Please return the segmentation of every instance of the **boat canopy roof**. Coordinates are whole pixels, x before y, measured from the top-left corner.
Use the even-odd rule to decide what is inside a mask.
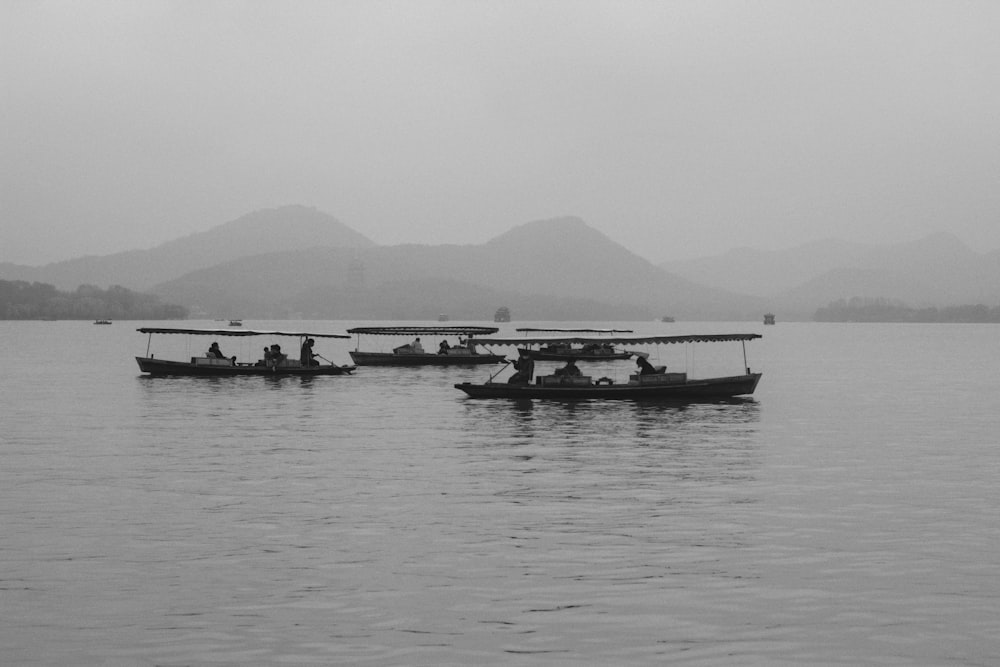
[[[604,334],[621,333],[633,333],[633,330],[623,330],[608,328],[517,328],[516,331],[521,332],[541,332],[564,333],[600,333]]]
[[[668,336],[655,335],[651,336],[560,336],[495,338],[473,339],[469,342],[482,344],[507,345],[523,345],[559,343],[600,344],[665,344],[684,343],[746,341],[761,338],[761,334],[751,333],[731,334],[680,335]]]
[[[346,330],[350,334],[387,335],[400,335],[404,336],[415,335],[475,336],[492,334],[498,332],[499,328],[493,327],[471,326],[392,326],[388,327],[358,327]]]
[[[340,334],[290,331],[239,329],[234,328],[216,329],[189,328],[143,327],[136,330],[142,333],[153,334],[180,334],[242,337],[251,336],[279,336],[302,337],[330,338],[351,339],[347,334]]]

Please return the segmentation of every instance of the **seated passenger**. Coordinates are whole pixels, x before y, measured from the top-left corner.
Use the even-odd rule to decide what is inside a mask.
[[[643,356],[639,355],[637,358],[636,363],[640,371],[639,375],[646,375],[659,374],[663,372],[655,367]]]
[[[442,340],[439,345],[438,354],[448,354],[449,348],[450,350],[450,345],[447,340]]]
[[[270,347],[270,352],[269,365],[273,368],[277,367],[288,356],[281,352],[280,344],[272,344]]]
[[[573,377],[582,376],[582,373],[576,365],[576,358],[570,358],[564,367],[556,370],[555,374],[560,376],[569,377]]]
[[[224,359],[226,358],[221,351],[218,342],[213,342],[210,347],[208,351],[206,356],[210,358],[217,359]],[[236,357],[235,355],[229,359],[233,365],[236,365]]]
[[[418,336],[413,342],[401,345],[397,347],[393,348],[394,353],[399,354],[421,354],[425,352]]]

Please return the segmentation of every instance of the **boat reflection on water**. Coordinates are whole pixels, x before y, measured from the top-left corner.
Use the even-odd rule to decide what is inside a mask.
[[[152,402],[148,409],[158,413],[162,411],[170,414],[178,400],[178,395],[183,394],[187,399],[184,410],[190,420],[202,416],[222,412],[240,421],[240,429],[254,429],[253,419],[270,406],[278,406],[287,409],[304,405],[306,400],[315,395],[320,396],[320,400],[329,400],[323,392],[323,377],[278,375],[270,376],[177,377],[166,383],[160,378],[150,375],[136,375],[135,380],[140,388],[143,399]],[[354,376],[343,377],[353,380]]]
[[[489,469],[492,492],[499,501],[540,508],[552,518],[568,513],[573,516],[570,526],[600,517],[601,531],[633,528],[639,533],[661,523],[665,535],[701,512],[698,508],[730,507],[733,516],[759,502],[759,478],[764,462],[759,440],[760,405],[753,399],[706,403],[650,404],[615,401],[550,402],[546,401],[500,402],[467,401],[463,404],[468,418],[462,431],[477,434],[465,444],[476,455],[463,457],[475,463],[474,473]],[[717,539],[735,540],[735,533],[723,533]],[[666,541],[682,539],[676,535]]]
[[[760,419],[760,404],[752,397],[704,402],[622,401],[608,400],[564,401],[531,400],[483,402],[467,401],[462,404],[473,421],[484,421],[482,425],[469,427],[498,438],[522,437],[568,444],[593,444],[610,447],[649,446],[656,442],[703,441],[717,434],[730,438],[755,433]]]
[[[748,397],[736,397],[712,402],[688,403],[636,402],[631,405],[632,422],[636,427],[635,436],[640,437],[654,437],[666,428],[672,428],[698,426],[726,426],[735,427],[748,426],[748,432],[754,430],[753,425],[760,422],[760,405],[755,399]]]

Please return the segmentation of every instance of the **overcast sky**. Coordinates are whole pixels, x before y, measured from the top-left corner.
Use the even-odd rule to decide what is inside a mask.
[[[595,0],[403,1],[2,1],[0,6],[0,260],[28,264],[148,247],[227,222],[253,210],[288,204],[314,205],[379,243],[481,243],[523,222],[573,214],[650,261],[718,254],[735,247],[782,248],[829,237],[872,243],[911,240],[946,229],[979,251],[1000,249],[1000,2],[893,0],[599,1]]]

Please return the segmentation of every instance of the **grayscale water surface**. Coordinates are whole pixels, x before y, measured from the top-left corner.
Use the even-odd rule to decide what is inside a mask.
[[[141,377],[133,357],[146,351],[145,322],[0,322],[6,353],[0,376],[0,596],[0,663],[16,665],[431,665],[781,664],[1000,665],[1000,327],[988,325],[630,323],[641,333],[762,332],[765,338],[748,345],[748,364],[765,375],[751,400],[709,404],[657,405],[607,401],[565,403],[470,400],[453,383],[485,379],[489,369],[360,369],[351,377],[199,379]],[[712,367],[718,354],[735,373],[743,364],[738,344],[664,347],[653,360],[693,372]],[[339,333],[356,322],[245,323],[247,327],[303,327]],[[343,364],[354,341],[321,341],[316,350]],[[201,353],[210,341],[172,339],[162,343],[182,356]],[[221,337],[226,354],[251,354],[250,345]]]

